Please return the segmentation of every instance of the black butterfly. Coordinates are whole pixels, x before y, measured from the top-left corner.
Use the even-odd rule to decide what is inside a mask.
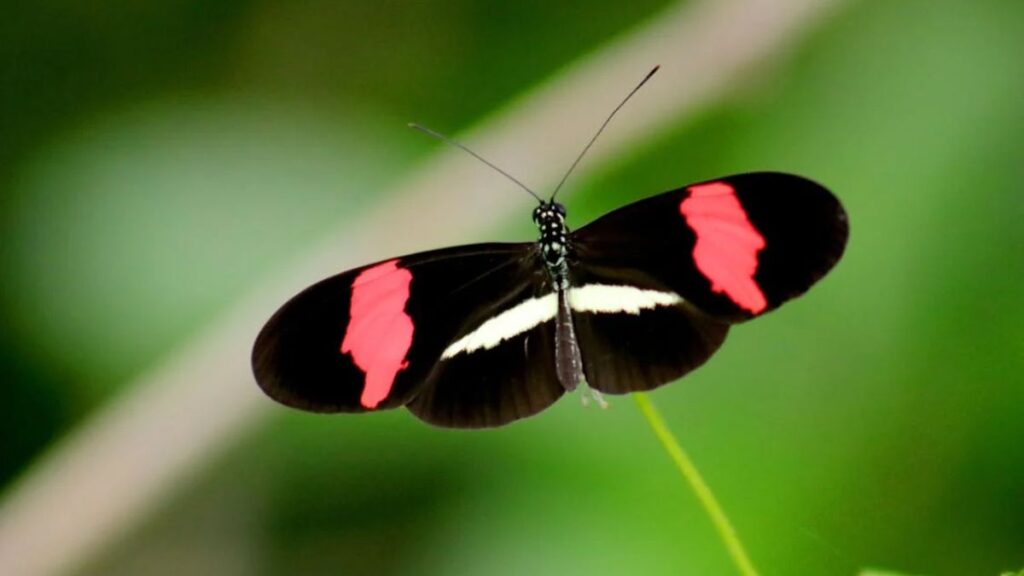
[[[675,380],[704,363],[723,342],[730,326],[761,315],[800,295],[832,268],[842,255],[848,235],[847,217],[839,201],[825,188],[798,175],[764,172],[730,176],[680,188],[622,207],[573,232],[565,226],[565,208],[554,200],[542,201],[532,214],[541,234],[538,242],[475,244],[403,256],[341,273],[309,287],[281,307],[260,331],[251,360],[257,382],[268,395],[285,405],[316,412],[365,412],[405,406],[422,420],[439,426],[472,428],[499,426],[544,410],[563,394],[584,383],[600,402],[600,393],[619,394],[652,389]],[[642,81],[602,125],[600,133]]]

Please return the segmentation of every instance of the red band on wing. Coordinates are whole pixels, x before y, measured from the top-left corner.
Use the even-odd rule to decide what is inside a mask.
[[[406,356],[411,346],[414,328],[413,321],[404,309],[410,293],[411,271],[397,267],[397,259],[367,269],[360,273],[353,282],[349,322],[340,349],[341,353],[351,353],[355,365],[365,373],[365,383],[360,402],[366,408],[373,409],[388,396],[398,372],[408,366]]]
[[[750,222],[732,187],[724,182],[714,182],[691,187],[689,196],[680,203],[680,212],[696,236],[693,255],[697,268],[710,282],[713,291],[726,294],[736,305],[756,314],[767,308],[767,300],[754,279],[758,264],[757,256],[759,251],[765,247],[765,239]]]

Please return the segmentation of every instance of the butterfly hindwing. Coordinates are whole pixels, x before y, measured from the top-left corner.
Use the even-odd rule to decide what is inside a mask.
[[[499,272],[477,279],[450,297],[459,300],[459,307],[444,308],[444,313],[453,312],[452,321],[457,328],[444,347],[421,389],[406,407],[420,419],[438,426],[465,428],[496,427],[534,414],[551,405],[564,393],[555,372],[553,311],[556,294],[552,279],[544,268],[535,244],[526,253]]]
[[[269,396],[287,405],[316,412],[358,412],[403,406],[424,389],[445,347],[464,329],[466,321],[488,311],[482,303],[495,301],[507,289],[533,280],[535,248],[533,244],[479,244],[415,254],[351,270],[314,284],[281,307],[265,325],[254,346],[252,360],[257,382]]]
[[[715,352],[725,339],[730,324],[706,314],[687,302],[673,290],[653,279],[642,271],[624,268],[598,269],[581,264],[575,271],[569,297],[578,342],[588,385],[602,392],[618,394],[652,389],[678,379],[701,365]]]
[[[423,389],[408,406],[411,412],[425,421],[439,426],[477,428],[498,426],[537,413],[557,400],[564,392],[555,372],[555,319],[557,296],[553,283],[535,251],[530,257],[524,260],[514,282],[508,282],[489,291],[481,290],[476,294],[476,309],[464,319],[455,337],[448,342]]]
[[[575,232],[572,239],[576,259],[588,266],[637,269],[680,294],[688,302],[707,313],[731,321],[740,321],[762,314],[803,293],[837,262],[843,251],[848,233],[847,217],[840,203],[826,188],[799,176],[768,172],[737,175],[692,185],[646,199],[612,212]]]

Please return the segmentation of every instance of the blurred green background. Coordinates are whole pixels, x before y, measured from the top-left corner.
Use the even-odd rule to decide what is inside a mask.
[[[853,232],[845,259],[821,285],[780,312],[734,330],[728,343],[704,369],[652,396],[706,476],[764,574],[853,574],[866,565],[937,575],[992,575],[1024,565],[1024,38],[1024,4],[1018,0],[849,1],[807,34],[764,75],[636,149],[573,180],[566,195],[572,227],[630,200],[714,176],[755,169],[794,171],[824,182],[843,199]],[[439,148],[403,126],[412,119],[455,134],[670,6],[665,0],[540,2],[194,1],[82,3],[59,1],[6,5],[0,28],[0,362],[4,393],[0,421],[0,487],[10,487],[37,457],[262,280],[330,230],[357,216]],[[431,429],[402,411],[361,418],[321,418],[282,409],[175,490],[140,527],[79,566],[79,574],[698,574],[734,573],[709,523],[628,398],[617,399],[609,411],[584,410],[570,397],[540,416],[493,432],[461,433]],[[526,196],[493,239],[534,237]],[[620,80],[625,92],[645,70]]]

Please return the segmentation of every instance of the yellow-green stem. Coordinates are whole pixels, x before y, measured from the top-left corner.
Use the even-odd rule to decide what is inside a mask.
[[[650,399],[643,393],[635,393],[633,395],[641,411],[664,448],[676,465],[706,511],[737,568],[745,576],[759,576],[747,554],[731,523],[710,489],[703,479],[695,466],[669,429]]]

